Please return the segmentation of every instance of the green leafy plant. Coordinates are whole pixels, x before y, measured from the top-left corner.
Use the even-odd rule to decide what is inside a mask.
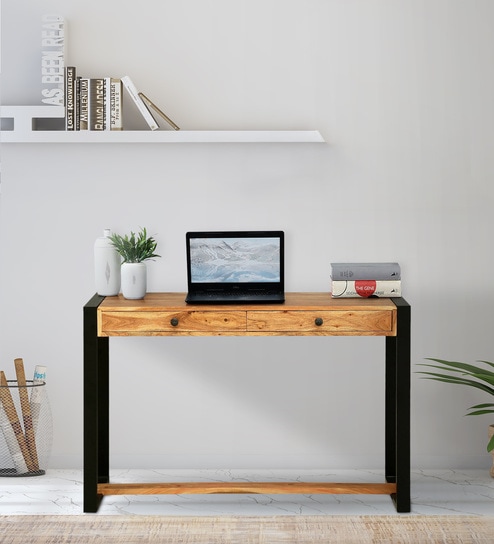
[[[146,228],[142,228],[137,234],[131,231],[130,236],[126,235],[122,236],[118,234],[113,234],[109,237],[112,243],[122,258],[124,263],[138,263],[161,256],[155,253],[157,243],[152,236],[148,237]]]
[[[487,361],[478,361],[478,363],[482,363],[485,367],[454,361],[450,361],[434,358],[427,358],[426,360],[432,361],[437,364],[425,364],[419,365],[441,370],[442,372],[431,371],[423,372],[419,372],[419,374],[424,374],[425,378],[453,384],[466,385],[481,390],[494,397],[494,372],[489,368],[494,368],[494,363]],[[472,416],[494,413],[494,403],[483,403],[468,408],[469,412],[466,415]],[[490,440],[487,446],[487,452],[494,450],[494,435]]]

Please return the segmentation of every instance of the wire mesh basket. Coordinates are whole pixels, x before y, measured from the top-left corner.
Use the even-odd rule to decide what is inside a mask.
[[[46,389],[46,382],[27,380],[25,385],[20,386],[16,380],[8,380],[6,385],[0,385],[0,476],[36,476],[45,474],[51,451],[53,439],[53,427],[51,410]]]

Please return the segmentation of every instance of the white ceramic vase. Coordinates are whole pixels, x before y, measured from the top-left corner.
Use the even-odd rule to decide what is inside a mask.
[[[95,242],[94,247],[95,280],[97,293],[102,296],[113,296],[118,295],[121,285],[121,258],[116,249],[113,245],[110,239],[111,229],[104,229],[103,237],[98,238]]]
[[[139,263],[123,263],[121,269],[121,287],[124,298],[129,299],[141,299],[145,297],[147,286],[147,267],[145,262],[141,262]]]

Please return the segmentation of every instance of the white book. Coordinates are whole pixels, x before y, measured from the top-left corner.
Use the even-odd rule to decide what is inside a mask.
[[[130,76],[123,76],[121,80],[143,117],[145,119],[151,130],[156,130],[160,127],[156,121],[139,95],[137,89],[129,77]]]
[[[123,130],[122,105],[122,92],[123,94],[121,80],[117,78],[111,78],[110,93],[110,105],[111,103],[110,122],[111,130]]]
[[[331,280],[331,296],[334,298],[357,298],[361,297],[366,298],[371,296],[376,297],[402,297],[401,280]]]
[[[110,95],[111,91],[111,77],[105,77],[105,121],[104,130],[111,131],[111,99]]]

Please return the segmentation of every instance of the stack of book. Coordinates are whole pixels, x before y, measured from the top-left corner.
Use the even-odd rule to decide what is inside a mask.
[[[122,115],[122,83],[120,79],[108,77],[96,78],[89,78],[77,76],[75,66],[66,66],[65,71],[65,98],[64,102],[65,108],[66,130],[70,131],[79,130],[93,130],[97,131],[110,130],[123,130]]]
[[[354,263],[331,263],[331,297],[336,298],[401,297],[401,272],[400,265],[395,262],[383,262],[369,263],[358,262]]]
[[[98,78],[89,78],[78,76],[76,66],[66,66],[65,71],[65,98],[66,130],[89,130],[98,131],[123,129],[123,89],[124,87],[151,130],[159,130],[159,125],[151,111],[151,107],[175,130],[179,130],[178,126],[168,117],[150,100],[143,93],[138,91],[128,75],[121,78],[106,77]]]
[[[76,67],[66,62],[66,50],[67,26],[63,16],[56,14],[48,14],[42,16],[41,63],[42,104],[65,106],[65,129],[69,131],[82,130],[102,131],[107,130],[120,130],[124,128],[122,119],[123,107],[123,88],[125,88],[151,130],[157,130],[159,126],[151,110],[160,116],[175,130],[179,130],[178,126],[156,106],[153,102],[137,89],[128,75],[121,78],[107,77],[95,78],[81,77],[77,72]]]

